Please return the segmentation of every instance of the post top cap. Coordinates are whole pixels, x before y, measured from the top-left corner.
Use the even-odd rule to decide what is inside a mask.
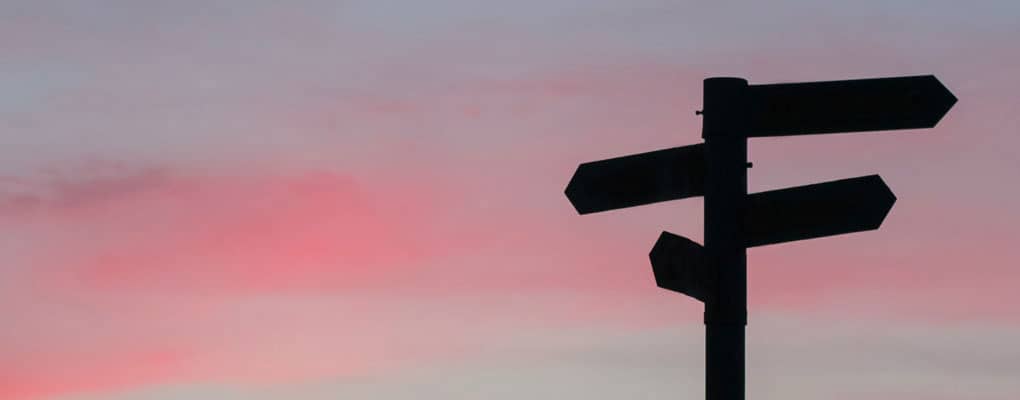
[[[747,80],[743,78],[737,77],[711,77],[704,79],[704,83],[714,82],[712,83],[719,82],[717,83],[727,82],[736,83],[747,84]]]

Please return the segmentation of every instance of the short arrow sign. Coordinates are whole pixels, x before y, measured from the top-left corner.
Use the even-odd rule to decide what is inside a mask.
[[[956,102],[957,98],[932,75],[902,77],[780,84],[752,85],[748,87],[750,112],[748,137],[756,137],[903,129],[932,128]]]
[[[784,189],[751,194],[747,197],[745,228],[748,247],[758,246],[827,236],[878,229],[897,198],[878,175],[866,176]]]
[[[704,150],[702,144],[688,146],[679,147],[580,164],[566,188],[564,192],[579,214],[585,214],[690,197],[704,194]]]
[[[702,246],[686,238],[663,231],[649,254],[657,286],[684,294],[704,302],[709,291],[706,282],[707,276],[705,268],[704,251]]]

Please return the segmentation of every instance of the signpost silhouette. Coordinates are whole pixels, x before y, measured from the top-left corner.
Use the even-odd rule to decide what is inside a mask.
[[[706,400],[744,400],[746,301],[746,248],[765,245],[877,229],[895,202],[895,196],[878,175],[866,176],[747,195],[747,138],[759,137],[922,128],[933,128],[958,99],[932,75],[785,84],[749,85],[745,79],[720,77],[704,80],[702,137],[705,143],[580,164],[564,192],[580,215],[696,196],[704,196],[704,246],[668,232],[663,232],[649,254],[657,286],[691,296],[705,303],[706,347]]]
[[[580,214],[584,214],[677,199],[704,195],[704,145],[697,144],[581,164],[567,186],[565,193]]]

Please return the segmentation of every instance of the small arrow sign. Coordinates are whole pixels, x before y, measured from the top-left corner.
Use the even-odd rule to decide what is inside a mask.
[[[682,293],[704,302],[708,292],[704,250],[702,246],[684,237],[663,231],[653,247],[649,255],[655,278],[658,287]]]
[[[752,194],[747,197],[745,231],[748,247],[758,246],[878,229],[897,198],[877,174],[860,177]]]
[[[579,214],[586,214],[702,195],[704,191],[704,150],[702,144],[696,144],[580,164],[564,191],[566,195]]]
[[[958,99],[932,75],[868,79],[759,85],[749,85],[749,137],[759,137],[882,130],[928,128],[934,127]]]

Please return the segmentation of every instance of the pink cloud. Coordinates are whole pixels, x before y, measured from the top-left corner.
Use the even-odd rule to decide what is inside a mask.
[[[231,311],[219,310],[239,295],[249,299],[264,296],[354,295],[382,288],[450,251],[440,230],[433,229],[437,182],[377,182],[326,171],[200,175],[181,170],[110,163],[86,163],[71,169],[59,168],[7,182],[0,190],[0,217],[6,233],[17,235],[18,251],[2,255],[6,264],[0,273],[8,284],[0,294],[0,307],[15,327],[0,334],[0,398],[33,399],[62,393],[112,389],[175,379],[238,379],[256,382],[315,374],[358,374],[375,368],[387,359],[425,351],[413,343],[394,355],[395,347],[372,338],[387,334],[372,324],[372,308],[350,310],[331,321],[320,321],[322,314],[297,318],[291,315],[316,303],[299,301],[281,314],[248,316],[231,322]],[[330,332],[333,338],[349,337],[325,351],[329,338],[308,332]],[[290,334],[304,337],[299,343],[287,342]],[[343,362],[324,360],[323,351]]]
[[[171,378],[189,375],[186,368],[188,356],[179,350],[145,351],[132,354],[116,354],[104,349],[100,351],[85,351],[42,354],[36,353],[15,360],[7,359],[0,365],[0,395],[7,399],[18,400],[44,399],[69,393],[80,393],[99,392],[119,388],[142,381],[149,382],[166,382]]]
[[[330,286],[354,288],[373,280],[386,279],[394,265],[411,265],[442,250],[429,230],[432,198],[424,184],[417,190],[410,185],[367,184],[351,177],[329,172],[314,172],[285,175],[211,176],[188,175],[165,170],[104,167],[55,172],[28,193],[8,194],[3,198],[0,216],[8,221],[48,229],[45,248],[60,248],[59,252],[44,252],[47,267],[36,271],[39,279],[103,288],[115,287],[222,288],[270,290],[295,286]]]

